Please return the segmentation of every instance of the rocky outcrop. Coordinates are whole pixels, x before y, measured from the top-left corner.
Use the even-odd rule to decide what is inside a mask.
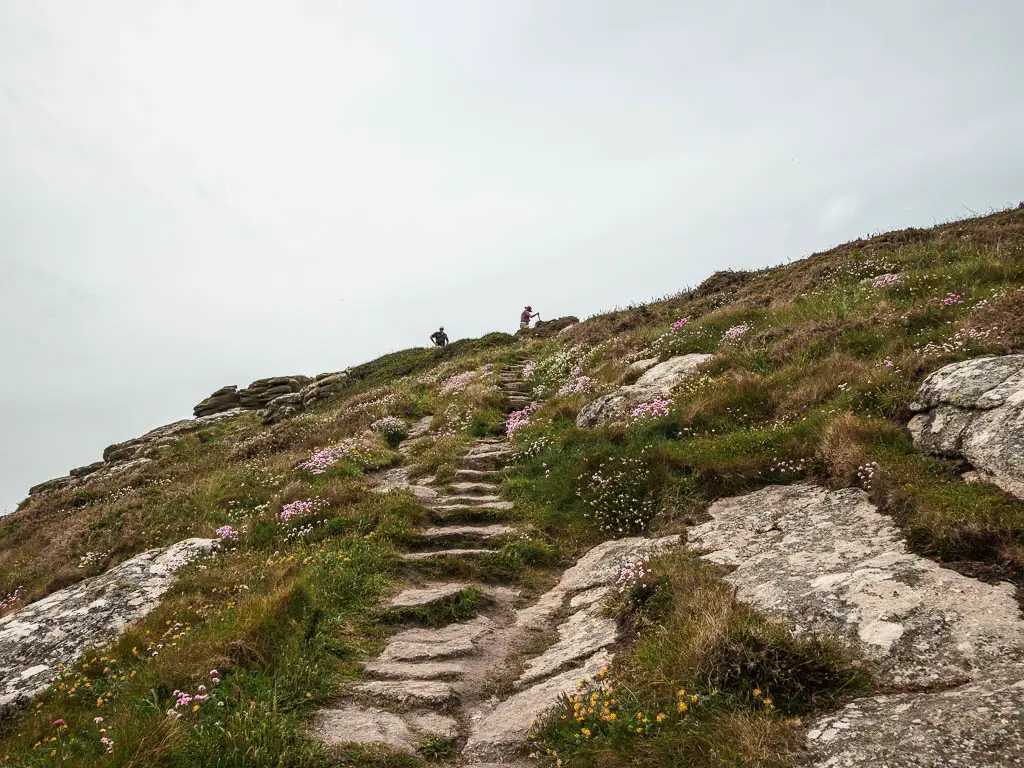
[[[890,768],[922,768],[926,766],[945,766],[949,768],[1001,768],[1024,765],[1024,677],[1018,674],[1001,680],[989,679],[944,692],[879,696],[852,702],[843,709],[813,722],[807,736],[808,751],[813,756],[809,764],[814,768],[838,768],[842,766],[886,766]]]
[[[74,662],[86,648],[104,645],[119,635],[127,625],[143,618],[156,606],[160,598],[173,584],[176,570],[199,557],[214,550],[217,544],[212,540],[192,538],[162,549],[154,549],[135,556],[103,574],[53,593],[0,619],[0,714],[8,712],[44,690],[59,674],[58,664],[66,666]]]
[[[692,529],[687,543],[706,552],[705,559],[734,568],[725,578],[737,587],[739,597],[765,613],[786,619],[797,631],[838,635],[863,654],[884,685],[939,686],[965,682],[995,664],[1024,659],[1024,628],[1011,584],[987,584],[961,575],[909,551],[891,517],[880,514],[861,489],[830,491],[809,485],[773,486],[744,496],[721,500],[708,509],[711,520]]]
[[[633,384],[621,387],[614,392],[600,397],[587,405],[577,416],[577,425],[584,428],[591,428],[620,419],[626,416],[630,410],[641,404],[670,394],[673,389],[685,379],[695,373],[699,367],[711,359],[712,355],[695,353],[671,358],[648,369]]]
[[[236,385],[228,385],[217,390],[193,408],[194,416],[198,418],[230,410],[241,407],[241,399]]]
[[[984,584],[909,552],[892,519],[879,513],[862,490],[827,491],[807,484],[769,488],[740,497],[721,500],[708,509],[711,520],[692,529],[687,543],[705,552],[703,558],[732,568],[725,578],[737,587],[737,596],[760,611],[782,619],[797,632],[840,637],[863,657],[881,686],[917,692],[861,699],[812,723],[806,740],[811,764],[821,768],[883,764],[896,768],[937,765],[968,766],[1017,765],[1024,750],[1020,727],[1024,719],[1024,626],[1011,584]]]
[[[916,414],[908,424],[915,443],[921,450],[937,455],[964,459],[973,465],[978,475],[1024,500],[1024,354],[978,358],[947,365],[925,378],[910,407]]]
[[[557,334],[567,328],[579,323],[579,319],[574,316],[567,316],[547,321],[540,320],[535,323],[533,327],[520,329],[516,335],[537,338],[549,337]]]
[[[304,409],[301,392],[294,393],[283,395],[272,400],[262,414],[262,424],[273,424],[294,416],[302,412]]]
[[[321,402],[329,399],[342,391],[351,384],[349,373],[344,371],[319,375],[301,391],[303,407],[310,408]]]
[[[303,376],[283,376],[260,379],[253,382],[247,387],[239,391],[240,407],[255,410],[264,408],[273,400],[281,396],[300,392],[310,381],[309,377]]]

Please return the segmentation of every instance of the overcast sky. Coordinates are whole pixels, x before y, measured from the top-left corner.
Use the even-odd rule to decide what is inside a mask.
[[[1024,200],[1024,4],[1018,0],[791,2],[593,0],[339,1],[0,0],[0,509],[12,509],[31,485],[98,458],[104,446],[190,414],[192,405],[220,385],[271,375],[328,371],[417,344],[443,322],[452,338],[514,328],[524,302],[548,317],[586,314],[675,291],[719,269],[777,264],[864,234],[985,212]]]

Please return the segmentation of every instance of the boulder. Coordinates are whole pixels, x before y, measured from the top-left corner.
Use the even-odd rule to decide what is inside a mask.
[[[922,450],[936,455],[965,459],[973,466],[979,477],[1024,500],[1024,354],[977,358],[948,365],[926,377],[909,408],[917,414],[907,424],[915,443]]]
[[[59,676],[59,665],[67,666],[75,662],[85,649],[102,646],[117,637],[128,624],[140,620],[156,607],[161,597],[174,583],[175,572],[183,566],[216,548],[216,541],[194,538],[184,540],[166,548],[153,549],[135,556],[106,572],[53,593],[0,618],[0,714],[6,714],[41,692]]]
[[[255,410],[265,408],[274,399],[282,395],[299,392],[310,382],[309,376],[284,376],[256,380],[238,393],[241,407]]]
[[[228,385],[217,390],[193,408],[194,416],[198,418],[238,408],[241,404],[236,385]]]
[[[591,428],[624,418],[634,407],[657,398],[668,396],[677,385],[697,371],[699,367],[711,359],[713,355],[694,353],[671,358],[650,368],[640,376],[634,384],[621,387],[614,392],[600,397],[587,405],[577,416],[577,425],[584,428]]]
[[[296,392],[282,395],[270,401],[262,415],[262,424],[273,424],[295,416],[303,411],[304,407],[301,393]]]
[[[315,380],[305,386],[301,392],[304,407],[309,408],[316,404],[329,398],[345,389],[350,383],[348,371],[342,371],[333,373],[319,375]]]

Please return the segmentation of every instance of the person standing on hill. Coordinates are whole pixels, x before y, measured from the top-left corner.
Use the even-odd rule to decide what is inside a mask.
[[[521,314],[520,321],[520,329],[529,328],[531,319],[534,317],[539,317],[539,312],[531,314],[532,310],[531,306],[527,305]]]
[[[435,333],[430,335],[430,340],[438,347],[443,347],[447,345],[449,340],[442,325]]]

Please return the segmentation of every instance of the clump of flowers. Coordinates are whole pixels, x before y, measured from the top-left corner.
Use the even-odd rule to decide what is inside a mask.
[[[408,429],[404,421],[394,416],[387,416],[373,422],[370,426],[371,430],[379,434],[392,446],[397,446],[408,434]]]
[[[630,422],[634,423],[666,417],[669,413],[673,402],[671,398],[666,398],[658,397],[651,401],[640,404],[631,411],[630,416]]]
[[[627,561],[620,564],[619,571],[615,581],[615,585],[618,590],[619,594],[636,586],[646,586],[646,579],[651,573],[648,564],[649,559],[646,557],[641,557],[634,561]]]
[[[941,300],[940,305],[943,308],[947,308],[951,306],[963,304],[964,302],[964,294],[953,292],[947,292],[944,298]]]
[[[295,517],[304,516],[323,509],[328,503],[323,499],[318,497],[311,499],[297,500],[284,505],[279,515],[280,521],[287,521]]]
[[[930,342],[918,350],[925,356],[936,356],[953,353],[962,350],[972,342],[983,342],[1000,339],[997,329],[970,328],[963,331],[959,331],[945,341],[940,343]],[[990,338],[995,334],[995,339]]]
[[[886,288],[898,286],[902,283],[902,278],[900,274],[896,273],[885,273],[874,278],[871,284],[873,288]]]
[[[88,568],[103,561],[108,556],[109,552],[105,551],[101,552],[88,551],[82,556],[78,565],[78,568]]]
[[[794,479],[806,471],[806,459],[801,458],[793,460],[776,460],[771,467],[767,470],[767,474],[770,478],[787,479]]]
[[[506,421],[506,433],[510,439],[514,437],[516,431],[530,424],[530,415],[541,406],[537,403],[532,404],[520,410],[514,411],[509,414]]]
[[[476,371],[467,371],[450,377],[441,387],[441,392],[444,393],[461,391],[475,379]]]
[[[858,467],[856,475],[858,482],[864,490],[871,490],[876,472],[878,468],[878,463],[872,461],[864,464]]]
[[[883,368],[888,369],[891,373],[896,374],[901,373],[901,368],[898,367],[891,356],[887,355],[884,359],[875,365],[876,368]]]
[[[690,320],[690,316],[686,316],[670,324],[671,329],[677,331],[681,330],[688,324]]]
[[[613,535],[625,534],[645,529],[656,513],[656,504],[649,491],[650,470],[640,457],[612,457],[595,471],[582,477],[576,494],[585,504],[585,515],[593,521],[601,531]]]
[[[525,364],[523,369],[522,374],[523,379],[528,379],[534,376],[536,367],[535,363],[531,361]]]
[[[731,327],[725,331],[722,340],[727,342],[732,341],[736,341],[742,338],[752,327],[747,323],[743,323]]]
[[[591,391],[594,387],[595,383],[591,377],[582,374],[582,369],[578,366],[572,370],[570,377],[558,390],[558,394],[562,396],[578,393],[583,393]]]
[[[315,475],[324,474],[344,459],[363,467],[369,466],[371,462],[371,451],[357,438],[349,438],[331,446],[317,450],[306,460],[297,465],[296,469],[303,470]]]
[[[216,529],[215,535],[222,540],[230,542],[237,542],[240,537],[241,532],[229,525],[225,525]]]
[[[11,592],[0,598],[0,610],[4,610],[10,607],[15,603],[19,601],[23,595],[24,591],[24,586],[19,586]]]

